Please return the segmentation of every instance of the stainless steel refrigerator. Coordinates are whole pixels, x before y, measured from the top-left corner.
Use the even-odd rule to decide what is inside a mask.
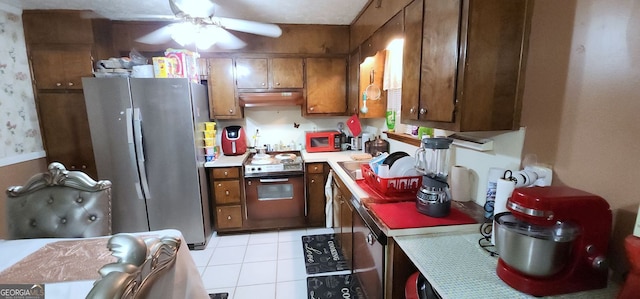
[[[112,225],[114,233],[123,232],[134,232],[172,228],[180,230],[190,247],[203,248],[211,235],[212,230],[206,174],[202,149],[202,132],[197,131],[199,123],[209,121],[207,91],[204,85],[190,83],[187,79],[177,78],[170,79],[136,78],[83,78],[84,93],[98,177],[112,181]]]

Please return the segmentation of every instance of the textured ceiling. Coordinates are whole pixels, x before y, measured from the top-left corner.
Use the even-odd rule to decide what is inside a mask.
[[[218,6],[216,16],[246,19],[261,22],[288,24],[329,24],[346,25],[350,24],[369,0],[213,0]],[[106,18],[114,20],[161,20],[173,17],[168,0],[0,0],[0,2],[21,9],[62,9],[91,10]]]

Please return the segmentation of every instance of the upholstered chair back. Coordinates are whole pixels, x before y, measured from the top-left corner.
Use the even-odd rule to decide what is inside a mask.
[[[48,172],[34,175],[22,186],[12,186],[7,189],[7,196],[6,205],[9,239],[58,237],[59,238],[75,238],[103,236],[111,234],[111,182],[107,180],[95,181],[83,172],[77,171],[68,171],[61,163],[53,162],[48,167]]]

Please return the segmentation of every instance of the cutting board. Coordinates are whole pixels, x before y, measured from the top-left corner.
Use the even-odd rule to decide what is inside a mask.
[[[435,218],[419,213],[417,210],[415,201],[404,201],[406,202],[382,203],[371,203],[367,205],[374,213],[382,221],[391,229],[415,228],[441,226],[453,225],[470,224],[477,223],[474,219],[453,207],[452,208],[449,216],[441,218]]]
[[[357,114],[353,114],[347,121],[347,125],[353,136],[359,136],[362,131],[360,122],[358,117]]]

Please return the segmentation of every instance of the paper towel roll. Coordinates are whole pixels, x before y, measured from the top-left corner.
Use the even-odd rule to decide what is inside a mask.
[[[500,213],[508,211],[506,207],[506,203],[508,199],[511,195],[515,187],[515,182],[507,179],[499,178],[497,182],[495,202],[494,203],[494,216]],[[492,244],[496,245],[495,242],[495,229],[492,231]],[[494,222],[493,227],[495,228],[495,219],[494,217]]]
[[[508,199],[511,195],[515,187],[515,182],[510,180],[500,178],[497,182],[496,196],[494,206],[494,215],[504,212],[508,211],[506,207],[506,203]]]
[[[462,166],[457,165],[452,167],[450,175],[450,189],[453,200],[463,202],[470,201],[471,199],[470,189],[471,189],[470,173],[469,169]]]

